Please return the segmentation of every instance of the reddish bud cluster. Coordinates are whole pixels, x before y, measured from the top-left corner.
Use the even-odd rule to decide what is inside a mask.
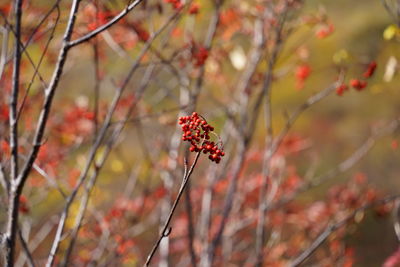
[[[202,46],[200,46],[195,49],[194,49],[193,53],[194,65],[197,67],[204,65],[207,59],[209,54],[208,55],[208,50],[204,47]]]
[[[28,202],[27,198],[23,195],[21,195],[20,198],[19,211],[24,214],[28,213],[30,211],[27,202],[28,204]]]
[[[179,9],[183,7],[183,5],[181,1],[179,0],[164,0],[164,2],[169,3],[173,6],[174,9]]]
[[[362,80],[357,79],[354,79],[350,80],[350,85],[355,89],[359,91],[363,90],[367,85],[367,82]]]
[[[372,61],[368,66],[367,70],[364,72],[363,76],[366,78],[370,78],[374,73],[376,69],[377,65],[378,64],[374,61]]]
[[[131,24],[131,25],[133,29],[136,33],[139,39],[144,42],[148,41],[148,40],[150,37],[150,35],[146,29],[142,26],[140,22],[135,22]]]
[[[295,71],[296,83],[296,88],[301,89],[304,87],[305,80],[310,76],[311,72],[312,71],[310,66],[307,64],[302,64],[298,66],[297,67]]]
[[[86,11],[85,14],[86,15],[92,19],[93,21],[87,24],[87,27],[89,31],[92,31],[101,26],[107,23],[109,19],[110,19],[114,16],[113,15],[111,12],[101,11],[103,12],[98,12],[94,14],[90,12]]]
[[[350,80],[349,84],[350,86],[358,91],[361,91],[366,88],[368,84],[367,81],[360,79],[354,78]],[[374,61],[373,61],[369,63],[369,64],[366,71],[363,73],[363,77],[367,79],[371,77],[374,73],[376,69],[377,65],[378,64]],[[337,95],[342,96],[344,92],[348,90],[348,86],[345,84],[341,84],[336,90]]]
[[[189,14],[193,15],[198,14],[199,10],[199,6],[200,8],[199,4],[195,3],[192,3],[189,8],[188,13],[189,11]]]
[[[333,33],[335,29],[334,25],[331,23],[328,24],[323,26],[317,30],[315,34],[317,38],[322,39],[326,38],[327,37]]]
[[[7,104],[0,104],[0,121],[8,121],[9,117],[9,108]]]
[[[194,111],[191,116],[186,116],[180,117],[178,122],[182,127],[183,134],[182,135],[182,140],[187,141],[191,143],[190,152],[199,152],[201,151],[205,154],[209,153],[209,159],[214,162],[219,163],[221,159],[225,154],[223,151],[222,147],[220,147],[214,142],[209,140],[210,138],[210,134],[215,128],[208,124],[205,119],[200,118],[200,116]]]
[[[311,72],[311,69],[309,65],[307,64],[303,64],[299,66],[298,66],[296,70],[296,74],[295,74],[297,79],[299,79],[304,80],[308,78]]]
[[[336,88],[336,91],[337,95],[342,96],[344,92],[348,90],[348,86],[345,84],[341,84],[340,86]]]

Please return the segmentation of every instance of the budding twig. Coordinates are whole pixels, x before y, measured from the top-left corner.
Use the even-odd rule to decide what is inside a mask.
[[[197,153],[193,163],[192,164],[189,170],[187,170],[187,162],[185,158],[185,169],[184,174],[180,188],[176,198],[171,209],[164,226],[159,237],[157,241],[154,245],[153,248],[147,258],[146,262],[144,266],[149,266],[152,259],[160,244],[163,239],[163,238],[168,237],[172,230],[173,229],[169,226],[173,215],[179,202],[188,183],[190,177],[197,163],[199,157],[201,153],[201,151],[197,152]]]

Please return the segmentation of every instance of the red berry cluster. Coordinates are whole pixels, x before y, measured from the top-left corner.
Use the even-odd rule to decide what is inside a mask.
[[[357,79],[353,79],[351,80],[350,81],[350,85],[355,89],[358,91],[360,91],[364,89],[367,85],[367,82],[362,80]]]
[[[367,81],[360,79],[352,78],[349,83],[351,87],[357,90],[357,91],[361,91],[365,88],[366,88],[368,84]],[[370,62],[366,70],[363,74],[363,77],[366,79],[370,78],[374,73],[376,69],[377,65],[378,64],[374,61]],[[337,95],[341,96],[344,92],[348,90],[348,86],[345,84],[341,84],[336,90]]]
[[[342,96],[344,92],[348,90],[348,86],[345,84],[341,84],[340,86],[336,88],[336,91],[337,95]]]
[[[188,12],[190,13],[188,14],[194,15],[199,13],[199,8],[200,8],[199,4],[196,3],[192,3],[189,8]]]
[[[311,67],[308,64],[304,63],[306,64],[299,65],[296,69],[295,73],[296,81],[296,88],[299,89],[303,89],[305,84],[305,82],[310,75],[312,71]]]
[[[183,6],[182,2],[180,1],[182,0],[164,0],[164,2],[169,3],[171,4],[173,8],[177,10],[178,9],[182,8]]]
[[[376,69],[377,65],[378,64],[374,61],[370,62],[367,69],[363,74],[364,77],[366,78],[370,78],[374,73]]]
[[[187,141],[191,143],[190,152],[199,152],[201,151],[205,154],[209,153],[209,159],[217,163],[217,165],[225,154],[221,146],[210,140],[210,133],[214,131],[214,127],[208,124],[205,119],[201,117],[194,111],[191,116],[186,116],[180,117],[178,122],[182,127],[183,134],[182,135],[182,140]]]
[[[205,47],[201,45],[196,43],[193,40],[192,45],[191,51],[192,53],[192,59],[195,67],[199,67],[205,64],[205,63],[209,56],[209,52]]]

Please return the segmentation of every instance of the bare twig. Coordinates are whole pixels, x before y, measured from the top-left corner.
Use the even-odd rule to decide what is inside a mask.
[[[102,127],[99,131],[95,141],[90,150],[87,162],[79,178],[76,186],[71,194],[68,198],[62,212],[58,227],[48,259],[46,266],[51,267],[54,261],[54,259],[60,245],[66,221],[69,215],[69,210],[80,188],[85,181],[96,155],[98,150],[103,142],[109,127],[112,125],[111,120],[120,98],[128,85],[133,75],[138,68],[141,60],[150,47],[150,45],[168,26],[177,16],[177,12],[167,20],[167,21],[146,43],[128,72],[121,86],[117,90],[115,94],[110,107],[108,111]],[[124,123],[120,126],[123,127]]]
[[[190,258],[192,266],[195,267],[197,266],[196,261],[196,255],[193,244],[194,242],[195,235],[194,226],[195,224],[193,218],[193,211],[191,197],[191,185],[190,181],[188,181],[187,188],[185,196],[185,202],[186,212],[188,215],[188,220],[187,224],[188,230],[188,241]]]
[[[162,230],[159,238],[155,244],[154,244],[153,248],[148,256],[146,261],[145,266],[149,266],[152,259],[160,244],[163,239],[163,238],[168,237],[172,230],[173,229],[169,226],[173,216],[176,208],[184,192],[191,175],[197,163],[199,157],[201,153],[201,151],[196,154],[194,161],[188,171],[186,167],[187,163],[185,159],[185,171],[179,191],[175,200],[173,204],[169,214]]]
[[[8,48],[9,32],[8,28],[6,27],[2,27],[1,25],[0,30],[0,31],[2,35],[1,56],[0,54],[0,80],[2,80],[5,64],[6,66]]]
[[[60,17],[60,11],[58,7],[58,3],[52,8],[56,8],[57,12],[57,15],[55,23],[51,30],[50,35],[46,43],[38,63],[36,66],[32,61],[32,65],[34,69],[34,73],[25,91],[25,93],[21,104],[18,113],[18,119],[22,113],[25,104],[31,88],[36,77],[36,76],[40,76],[39,77],[45,87],[47,87],[46,83],[41,76],[39,72],[39,69],[44,59],[51,42],[54,36],[55,31]],[[38,27],[41,25],[40,23]],[[33,34],[32,37],[33,39]]]
[[[267,192],[268,183],[267,179],[270,179],[269,174],[269,167],[270,161],[272,157],[276,152],[283,140],[286,136],[288,132],[299,116],[306,110],[326,97],[342,82],[342,77],[339,80],[321,91],[312,96],[291,115],[288,119],[284,128],[276,138],[272,141],[267,139],[266,144],[267,149],[266,150],[264,158],[263,175],[264,179],[262,188],[260,191],[259,218],[257,226],[256,241],[256,254],[257,259],[256,266],[262,266],[263,258],[263,248],[265,241],[265,225],[266,215],[269,204],[265,199]],[[272,135],[272,130],[269,130],[269,136]]]
[[[278,208],[293,200],[302,193],[316,187],[330,179],[331,179],[342,173],[346,172],[362,159],[370,150],[374,146],[378,139],[382,137],[392,133],[400,128],[400,119],[395,119],[386,126],[372,134],[348,157],[340,163],[335,167],[321,175],[314,178],[308,183],[299,187],[296,191],[291,194],[284,197],[277,202],[267,207],[267,211],[273,210]]]
[[[126,113],[124,123],[118,125],[114,130],[112,135],[106,145],[105,151],[103,151],[102,156],[95,164],[94,171],[85,187],[85,193],[81,201],[79,210],[75,220],[75,223],[73,227],[70,241],[67,248],[62,266],[68,266],[70,257],[74,246],[86,212],[91,193],[95,185],[98,176],[101,169],[109,155],[118,138],[121,134],[126,124],[133,112],[144,91],[148,84],[151,79],[154,68],[150,66],[148,71],[145,76],[141,85],[137,90],[135,97],[135,101],[130,105],[129,109]]]
[[[56,225],[55,220],[55,218],[53,217],[45,223],[43,225],[36,233],[35,235],[30,241],[28,245],[29,250],[33,253],[36,249],[45,239],[50,233],[55,225]],[[21,253],[15,265],[16,266],[24,266],[26,260],[26,256],[25,253]]]
[[[100,33],[106,30],[115,24],[123,18],[132,10],[142,2],[144,1],[142,0],[135,0],[134,2],[126,6],[127,7],[116,16],[108,22],[89,33],[75,40],[69,42],[67,46],[71,48],[80,44],[88,41]]]
[[[5,239],[6,242],[5,247],[6,251],[5,256],[5,263],[7,267],[12,267],[14,263],[15,250],[16,244],[16,237],[18,225],[19,194],[16,190],[17,185],[18,167],[18,122],[17,118],[18,100],[20,81],[21,46],[20,48],[21,32],[22,4],[22,0],[17,0],[15,3],[15,32],[14,53],[13,68],[12,87],[9,108],[10,111],[9,116],[10,140],[11,158],[10,186],[11,184],[10,192],[8,198],[9,203],[8,210],[7,227]]]
[[[0,161],[0,184],[1,184],[3,188],[7,195],[8,194],[9,194],[10,183],[6,173],[4,169],[4,167],[2,163]]]
[[[72,6],[70,15],[64,37],[64,43],[60,53],[58,61],[50,84],[46,90],[46,95],[45,102],[42,108],[34,139],[34,144],[29,156],[20,173],[18,167],[18,156],[17,143],[18,139],[17,124],[17,105],[18,95],[19,73],[19,63],[21,54],[20,47],[20,22],[22,11],[22,1],[17,1],[16,14],[16,25],[15,34],[16,38],[15,45],[16,48],[14,64],[13,91],[10,106],[10,134],[12,154],[12,166],[11,185],[9,199],[6,240],[6,266],[10,267],[14,265],[15,244],[18,225],[19,206],[20,196],[27,178],[31,170],[40,148],[51,106],[53,97],[59,81],[65,63],[68,50],[65,44],[70,39],[75,21],[75,16],[78,9],[79,0],[75,0]]]
[[[395,206],[393,210],[393,218],[394,222],[393,224],[395,232],[398,242],[400,242],[400,202],[398,201],[396,201],[395,204]]]
[[[298,266],[311,256],[323,243],[330,235],[343,226],[352,220],[356,214],[360,212],[368,209],[375,206],[380,205],[386,204],[393,201],[397,200],[400,196],[400,195],[392,195],[365,205],[356,209],[344,219],[336,223],[331,224],[327,227],[326,227],[324,231],[320,233],[318,237],[313,241],[311,245],[298,256],[293,260],[291,262],[289,266],[294,267]]]
[[[35,267],[35,266],[32,255],[29,249],[28,245],[25,240],[20,229],[18,229],[18,234],[22,247],[24,253],[28,261],[28,263],[29,267]]]
[[[245,159],[245,155],[251,140],[255,131],[254,130],[256,126],[256,122],[260,112],[262,102],[264,98],[269,92],[272,80],[273,73],[273,69],[282,46],[282,36],[281,38],[284,23],[286,18],[285,11],[280,20],[275,32],[275,45],[269,58],[268,63],[268,68],[264,76],[264,81],[260,92],[255,104],[254,104],[250,118],[243,116],[241,122],[241,129],[240,138],[238,146],[238,156],[233,165],[232,176],[224,203],[221,222],[219,224],[217,232],[213,239],[209,248],[207,258],[202,266],[212,266],[217,247],[218,247],[221,241],[224,230],[226,226],[227,220],[232,210],[234,197],[237,189],[237,182]],[[245,114],[246,112],[241,113]]]

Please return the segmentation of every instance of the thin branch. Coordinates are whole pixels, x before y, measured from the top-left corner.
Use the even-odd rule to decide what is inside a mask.
[[[178,13],[174,13],[167,21],[146,43],[128,72],[121,86],[117,90],[115,94],[110,107],[108,111],[102,127],[99,131],[96,140],[90,149],[87,162],[79,178],[76,186],[71,194],[68,198],[63,210],[61,216],[53,243],[46,266],[51,267],[54,261],[55,256],[57,252],[62,239],[62,234],[63,234],[66,221],[69,215],[69,210],[80,188],[86,179],[87,175],[99,149],[110,126],[112,125],[111,120],[120,98],[128,85],[133,75],[138,68],[141,60],[149,48],[151,43],[164,31],[173,20],[177,17]]]
[[[106,30],[115,24],[123,18],[132,10],[144,0],[135,0],[134,2],[130,4],[122,11],[116,16],[108,22],[89,33],[75,40],[71,41],[68,43],[68,47],[73,47],[88,41],[100,33]]]
[[[32,255],[29,249],[28,245],[25,240],[20,229],[18,229],[18,233],[19,237],[22,247],[24,253],[26,258],[27,258],[29,267],[35,267],[35,266]]]
[[[34,252],[36,249],[45,239],[51,232],[53,228],[56,224],[54,219],[56,219],[53,217],[45,223],[43,225],[36,233],[29,243],[28,247],[31,252]],[[24,266],[24,264],[26,260],[26,255],[23,253],[21,253],[15,265],[18,266]]]
[[[332,224],[325,228],[325,230],[313,241],[311,245],[292,261],[289,266],[294,267],[298,266],[311,256],[324,242],[330,235],[343,226],[352,220],[357,213],[364,211],[372,207],[379,205],[383,205],[393,201],[400,198],[400,195],[392,195],[365,205],[356,209],[349,215],[344,219],[336,223]]]
[[[57,88],[62,74],[69,50],[69,48],[67,45],[72,35],[74,24],[75,26],[76,15],[79,6],[80,0],[74,0],[71,10],[69,19],[67,27],[65,31],[62,48],[61,48],[54,72],[50,83],[45,92],[45,100],[41,111],[34,138],[33,143],[33,147],[24,166],[18,176],[17,182],[18,186],[21,192],[28,175],[32,168],[33,163],[36,159],[37,155],[42,144],[42,141],[50,112],[52,104],[56,89]]]
[[[0,82],[2,79],[3,75],[5,66],[7,62],[8,43],[9,39],[9,31],[7,27],[0,26],[0,31],[2,35],[2,42],[0,60]]]
[[[7,227],[5,239],[6,243],[5,247],[6,251],[5,256],[5,263],[7,267],[12,267],[14,263],[17,228],[18,224],[19,196],[16,190],[17,185],[18,167],[18,122],[17,117],[18,103],[18,99],[20,80],[21,46],[20,48],[21,32],[22,4],[22,0],[17,0],[14,7],[15,13],[15,30],[14,53],[13,68],[12,87],[9,108],[10,111],[9,116],[11,161],[10,183],[11,187],[8,197],[9,206],[8,207]]]
[[[336,83],[334,83],[323,90],[308,98],[306,102],[297,109],[288,119],[285,126],[277,137],[273,141],[267,137],[266,142],[266,146],[267,148],[264,156],[263,171],[263,184],[259,196],[259,218],[257,226],[256,237],[256,266],[262,266],[264,254],[262,249],[264,245],[265,241],[265,224],[267,211],[269,204],[265,199],[268,190],[268,179],[271,179],[269,169],[270,160],[277,150],[286,136],[290,129],[296,121],[299,116],[306,110],[323,99],[330,95],[330,93],[342,82],[343,76],[342,74]],[[269,136],[273,135],[272,134],[272,130],[269,130]]]
[[[233,166],[232,175],[227,194],[225,198],[222,214],[222,218],[219,224],[217,232],[212,241],[209,249],[206,261],[204,262],[204,266],[212,266],[216,251],[222,239],[222,236],[232,209],[235,195],[237,188],[238,179],[245,159],[245,155],[254,134],[254,130],[256,126],[256,122],[259,115],[262,102],[269,91],[271,86],[273,71],[278,55],[282,48],[282,41],[283,27],[286,16],[286,10],[280,19],[275,33],[276,35],[275,44],[268,62],[268,68],[264,76],[264,81],[262,87],[252,111],[250,119],[243,115],[242,119],[238,152],[237,151],[238,157]]]
[[[393,218],[394,222],[393,225],[394,229],[398,242],[400,242],[400,202],[398,201],[396,201],[395,206],[393,210]]]
[[[22,7],[22,0],[17,0],[15,5],[15,30],[14,55],[13,66],[12,89],[10,101],[10,112],[9,116],[10,132],[10,138],[11,160],[11,182],[14,183],[18,174],[18,125],[17,116],[18,104],[18,100],[20,81],[20,74],[21,52],[20,42],[21,38],[21,29]]]
[[[38,63],[35,67],[32,61],[32,65],[34,69],[34,73],[25,91],[25,94],[22,100],[18,113],[18,119],[21,115],[28,96],[31,88],[36,77],[37,76],[39,76],[40,80],[41,80],[43,85],[47,86],[45,82],[41,76],[39,72],[39,69],[44,59],[51,42],[54,37],[55,29],[56,31],[56,26],[58,23],[60,16],[60,9],[58,8],[58,4],[53,7],[57,9],[57,15],[55,24],[52,28],[50,34],[50,35],[45,45],[42,53]]]
[[[172,230],[173,229],[169,226],[177,206],[183,194],[191,175],[197,163],[199,157],[201,153],[201,151],[196,153],[196,155],[193,163],[188,171],[186,171],[186,167],[185,166],[185,171],[179,191],[175,200],[173,204],[169,214],[162,230],[159,238],[155,244],[154,244],[153,248],[147,258],[146,262],[144,266],[149,266],[152,259],[160,244],[162,240],[170,234]]]
[[[45,101],[42,108],[34,138],[33,147],[21,172],[19,174],[17,164],[18,158],[17,145],[16,147],[17,137],[16,125],[17,107],[17,100],[18,94],[15,89],[20,81],[15,78],[19,76],[15,74],[14,83],[14,90],[11,104],[10,122],[11,134],[11,146],[13,151],[12,168],[12,180],[9,201],[6,241],[7,245],[6,260],[6,266],[12,267],[14,263],[15,244],[18,220],[19,199],[28,176],[31,171],[34,162],[38,154],[42,141],[52,102],[66,59],[68,52],[68,48],[65,44],[70,40],[75,22],[79,4],[79,0],[75,0],[72,5],[67,27],[65,31],[64,40],[52,79],[46,91]],[[15,58],[20,57],[20,38],[16,38],[16,48]],[[21,13],[22,1],[18,1],[18,5],[16,9],[16,13]],[[15,32],[16,36],[20,37],[20,30],[18,25]],[[15,17],[19,17],[18,21],[21,15],[20,14]]]
[[[7,244],[6,255],[6,266],[10,267],[14,265],[15,244],[18,220],[19,199],[23,189],[26,180],[39,151],[46,124],[55,90],[62,72],[68,50],[65,45],[69,40],[71,36],[79,4],[79,0],[74,1],[71,10],[70,16],[64,38],[64,44],[61,50],[58,63],[51,82],[46,91],[46,96],[45,103],[41,112],[32,150],[25,165],[20,173],[18,173],[18,160],[17,141],[18,137],[17,126],[17,105],[18,95],[19,73],[20,47],[20,22],[22,11],[22,1],[18,0],[16,10],[16,28],[15,32],[16,38],[16,48],[14,66],[13,90],[10,108],[10,134],[12,154],[12,168],[11,187],[9,199],[9,203],[6,240]]]
[[[188,242],[190,258],[192,266],[195,267],[197,266],[196,261],[196,255],[194,247],[194,241],[195,235],[194,226],[195,224],[193,218],[193,210],[191,196],[191,185],[190,181],[188,181],[187,188],[185,195],[185,204],[186,212],[188,215],[187,227],[188,229]]]
[[[10,184],[9,180],[5,171],[4,168],[3,164],[0,161],[0,183],[2,186],[7,195],[9,194]]]
[[[27,48],[28,44],[27,43],[24,47],[23,41],[22,43],[21,38],[17,39],[17,35],[16,31],[13,29],[12,25],[9,24],[7,19],[6,19],[2,13],[0,13],[1,17],[2,15],[5,21],[5,24],[10,30],[13,34],[16,39],[16,42],[18,39],[18,41],[20,48],[20,55],[25,54],[29,62],[32,66],[36,73],[35,76],[37,75],[39,78],[41,82],[44,87],[47,87],[46,83],[38,70],[38,68],[34,62],[32,58],[26,48]],[[10,59],[14,59],[16,54],[14,53],[12,53]]]
[[[73,227],[70,241],[67,248],[62,266],[68,266],[70,257],[83,221],[88,205],[91,194],[96,182],[101,169],[104,165],[118,138],[121,134],[127,122],[135,109],[138,102],[141,98],[151,79],[154,70],[154,66],[149,66],[148,70],[141,83],[134,98],[134,102],[130,104],[130,106],[126,114],[124,119],[124,123],[118,125],[114,130],[108,142],[107,142],[105,151],[102,152],[102,156],[95,164],[94,171],[85,187],[85,193],[81,201],[79,210],[75,220],[75,223]]]
[[[267,207],[266,211],[277,209],[293,200],[302,193],[314,188],[338,175],[347,171],[360,161],[372,148],[374,146],[378,139],[392,133],[400,128],[400,119],[396,119],[391,121],[387,126],[374,133],[364,141],[364,143],[360,146],[348,157],[340,163],[335,167],[325,173],[314,178],[308,183],[299,187],[296,191],[291,194],[284,197],[277,202]]]
[[[255,242],[256,262],[255,266],[260,267],[263,265],[263,249],[266,237],[265,229],[266,215],[264,211],[267,204],[265,200],[268,192],[268,180],[271,179],[270,174],[270,161],[273,155],[272,147],[273,137],[272,119],[271,94],[271,89],[266,93],[265,114],[265,123],[267,132],[265,139],[265,151],[263,161],[262,173],[263,179],[259,195],[258,220],[257,222]],[[261,19],[261,22],[264,23],[264,15]],[[266,79],[272,79],[268,75]],[[262,25],[262,31],[264,31],[264,27]]]

